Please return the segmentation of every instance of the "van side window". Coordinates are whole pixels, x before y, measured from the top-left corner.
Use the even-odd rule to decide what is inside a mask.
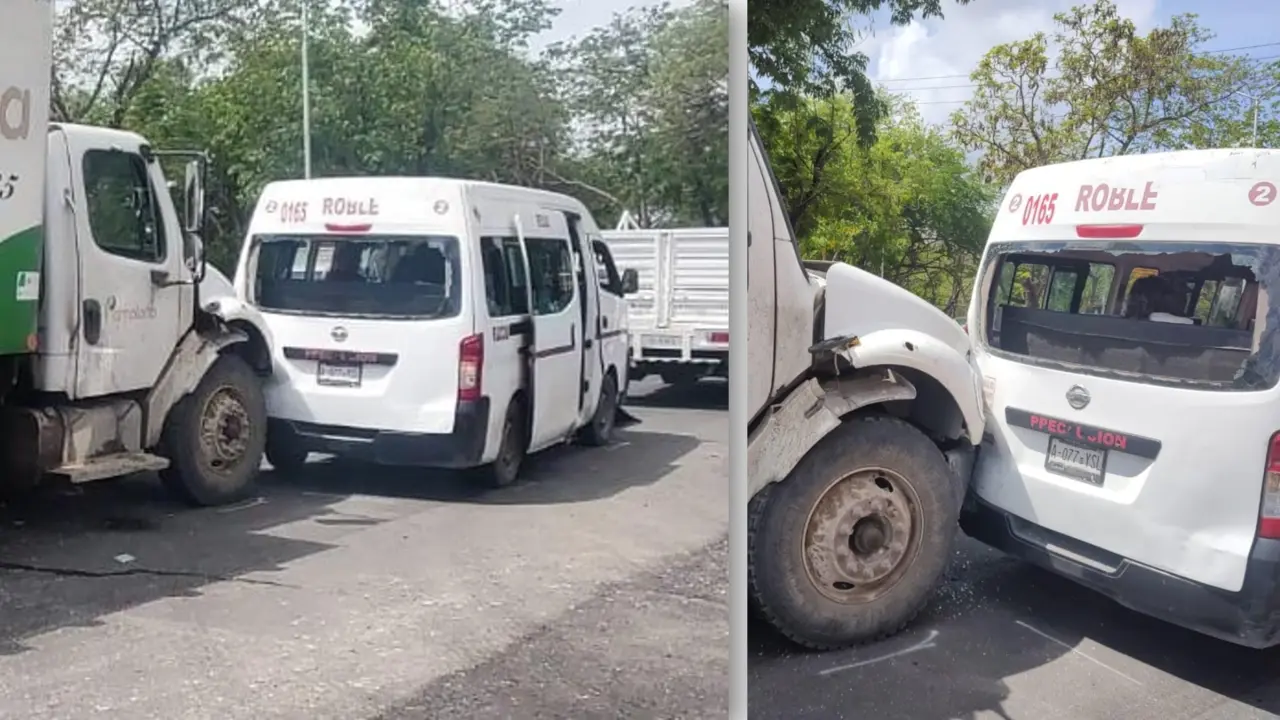
[[[482,261],[485,283],[485,291],[489,316],[496,318],[528,314],[528,296],[524,261],[517,238],[486,236],[481,239]]]
[[[560,313],[571,304],[575,295],[574,261],[568,240],[561,239],[525,237],[525,245],[529,260],[530,280],[534,302],[533,313],[537,315],[548,315]]]
[[[145,262],[161,262],[166,256],[164,227],[144,161],[138,154],[119,151],[91,150],[84,155],[83,170],[88,221],[95,244],[108,253]]]
[[[599,284],[602,290],[619,297],[623,296],[621,279],[608,247],[602,240],[592,239],[592,246],[596,261]]]

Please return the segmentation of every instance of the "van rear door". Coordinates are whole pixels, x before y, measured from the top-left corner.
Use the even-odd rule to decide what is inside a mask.
[[[297,421],[406,432],[451,433],[459,394],[459,350],[474,332],[472,313],[464,311],[468,302],[461,242],[457,236],[386,233],[317,233],[261,235],[254,237],[253,300],[268,319],[276,341],[277,367],[284,374],[271,391],[271,415]]]
[[[1280,249],[1271,243],[1275,221],[1248,201],[1250,182],[1233,170],[1228,181],[1204,182],[1213,172],[1199,167],[1181,176],[1194,182],[1056,177],[1049,173],[1015,184],[1005,201],[975,287],[969,324],[984,380],[989,436],[980,453],[973,484],[979,498],[1014,516],[1011,529],[1027,541],[1103,572],[1120,573],[1126,562],[1135,562],[1228,591],[1240,591],[1259,524],[1259,507],[1270,436],[1279,429],[1277,381],[1280,377],[1280,305],[1266,299],[1280,288]],[[1025,204],[1058,197],[1054,211],[1026,211]],[[1106,197],[1096,202],[1082,188],[1098,189]]]

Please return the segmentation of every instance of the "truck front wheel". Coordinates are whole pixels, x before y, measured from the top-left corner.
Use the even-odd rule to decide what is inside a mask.
[[[187,502],[201,506],[221,505],[242,498],[259,471],[266,441],[266,409],[260,379],[239,356],[224,354],[210,367],[195,389],[171,410],[164,429],[163,446],[171,466],[160,474],[167,487]]]
[[[825,650],[872,641],[898,632],[922,610],[945,569],[954,542],[959,510],[953,485],[957,481],[939,449],[928,437],[906,422],[886,416],[868,415],[848,421],[824,438],[799,462],[789,477],[757,494],[751,501],[749,527],[749,584],[753,609],[791,641],[810,649]]]

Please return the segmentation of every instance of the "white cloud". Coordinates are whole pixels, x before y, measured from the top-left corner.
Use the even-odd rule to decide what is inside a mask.
[[[919,109],[927,122],[942,123],[972,95],[968,75],[986,52],[996,45],[1027,38],[1037,31],[1052,32],[1054,14],[1078,4],[1079,0],[979,0],[963,7],[944,1],[945,19],[911,23],[900,27],[875,27],[875,33],[862,42],[860,49],[870,60],[869,73],[872,79],[893,91],[910,94],[920,105]],[[1133,20],[1141,31],[1149,28],[1155,17],[1157,0],[1117,0],[1120,14]]]

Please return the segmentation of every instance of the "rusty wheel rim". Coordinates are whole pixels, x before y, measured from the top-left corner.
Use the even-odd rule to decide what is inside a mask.
[[[210,394],[203,407],[200,416],[200,440],[202,460],[207,468],[219,474],[227,474],[234,471],[235,466],[247,455],[248,440],[253,430],[245,404],[239,392],[232,387],[223,387]]]
[[[924,525],[919,497],[902,475],[886,468],[875,467],[858,470],[838,478],[827,487],[812,508],[805,526],[802,551],[804,565],[810,581],[818,592],[831,601],[843,604],[861,604],[871,602],[888,592],[901,580],[919,553]]]

